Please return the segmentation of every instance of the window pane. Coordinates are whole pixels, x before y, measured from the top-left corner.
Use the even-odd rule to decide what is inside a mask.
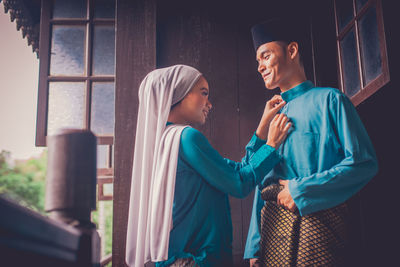
[[[103,184],[103,194],[106,196],[113,196],[113,183],[106,183],[108,184]]]
[[[115,0],[95,0],[94,18],[114,18],[115,16]]]
[[[354,28],[346,34],[344,38],[340,41],[341,53],[341,57],[343,69],[343,73],[344,85],[345,92],[349,97],[352,96],[360,90],[359,69],[358,65],[357,56],[356,44],[355,39]]]
[[[48,121],[48,127],[47,131],[48,135],[54,134],[57,129],[66,127],[67,128],[78,128],[82,129],[84,127],[85,101],[84,82],[51,82],[49,85],[49,98]]]
[[[360,31],[361,51],[363,66],[363,75],[366,85],[382,73],[382,62],[377,24],[376,8],[372,5],[367,12],[360,20],[359,27]]]
[[[341,31],[351,20],[354,16],[353,11],[353,1],[351,0],[335,0],[336,4],[337,18],[339,27],[339,31]]]
[[[114,134],[114,83],[101,83],[97,82],[93,83],[92,94],[92,101],[91,108],[92,106],[91,117],[91,130],[97,134]]]
[[[93,73],[99,75],[114,75],[115,71],[115,33],[114,26],[96,26],[94,30],[93,56]]]
[[[91,213],[92,219],[96,226],[100,236],[101,246],[100,244],[101,252],[101,257],[102,259],[108,255],[112,254],[112,237],[113,207],[113,200],[109,201],[97,201],[96,207],[99,207]],[[111,262],[110,264],[104,266],[111,266]],[[104,191],[104,186],[103,189]]]
[[[86,0],[54,0],[53,13],[53,18],[86,18],[86,13],[87,15],[86,8]]]
[[[84,72],[84,57],[85,51],[84,47],[85,33],[85,26],[53,26],[52,37],[51,53],[50,66],[50,75],[82,75]]]
[[[367,0],[356,0],[357,7],[357,11],[360,11],[363,6],[369,1]]]
[[[108,168],[109,149],[109,145],[98,145],[97,148],[97,168]]]

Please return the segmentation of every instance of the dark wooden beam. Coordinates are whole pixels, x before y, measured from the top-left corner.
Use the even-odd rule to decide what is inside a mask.
[[[0,212],[2,215],[0,218],[0,244],[1,266],[45,266],[71,267],[74,266],[98,266],[100,258],[99,238],[97,233],[94,229],[78,228],[53,220],[19,205],[1,196],[0,197]]]
[[[48,86],[47,79],[49,67],[50,49],[50,39],[49,41],[50,31],[49,23],[50,17],[50,5],[44,0],[42,0],[41,18],[40,41],[41,39],[39,50],[43,51],[40,55],[39,79],[38,98],[37,116],[36,131],[36,146],[46,146],[47,113],[48,103]]]
[[[116,89],[115,112],[115,169],[113,214],[113,266],[125,266],[125,249],[129,202],[133,154],[136,126],[138,102],[138,90],[141,82],[145,75],[156,67],[156,4],[155,0],[117,0],[116,43]]]

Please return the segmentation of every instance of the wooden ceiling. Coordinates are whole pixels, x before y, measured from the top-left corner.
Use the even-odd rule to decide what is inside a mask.
[[[16,22],[16,27],[18,31],[21,31],[22,37],[27,39],[28,46],[32,46],[32,51],[36,53],[37,56],[39,56],[39,42],[40,24],[40,20],[41,0],[0,0],[0,2],[3,2],[4,8],[4,12],[10,14],[10,20]]]

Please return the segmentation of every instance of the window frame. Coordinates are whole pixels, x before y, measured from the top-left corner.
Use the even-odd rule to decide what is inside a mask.
[[[49,87],[50,82],[85,82],[85,108],[84,129],[90,129],[91,111],[92,85],[95,82],[111,82],[115,84],[115,75],[93,75],[92,71],[93,65],[92,59],[94,26],[114,26],[115,30],[115,18],[94,18],[94,0],[87,0],[87,10],[86,18],[72,18],[52,19],[53,0],[42,0],[41,22],[40,29],[39,55],[40,65],[39,70],[38,101],[36,131],[36,146],[46,146],[48,109]],[[85,39],[85,68],[82,76],[68,76],[50,75],[51,32],[52,25],[57,25],[86,26]],[[114,134],[108,135],[97,135],[97,145],[114,145]]]
[[[339,30],[339,23],[337,9],[337,0],[334,0],[334,8],[336,32],[337,51],[338,77],[340,89],[345,94],[344,81],[343,64],[340,41],[354,28],[356,41],[356,45],[359,80],[360,82],[360,90],[350,98],[355,107],[357,106],[381,88],[390,81],[386,42],[383,19],[382,6],[382,0],[370,0],[357,12],[356,0],[352,0],[353,18],[344,26],[342,30]],[[363,59],[361,53],[361,41],[359,30],[359,21],[367,12],[371,6],[375,6],[376,10],[377,25],[380,48],[380,53],[382,61],[382,73],[369,83],[366,86],[363,75]]]

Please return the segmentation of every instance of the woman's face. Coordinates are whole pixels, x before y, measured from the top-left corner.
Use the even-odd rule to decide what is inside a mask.
[[[194,86],[184,98],[175,108],[178,108],[180,114],[182,118],[182,120],[189,124],[204,124],[209,112],[212,107],[212,105],[208,99],[209,95],[209,88],[208,83],[202,75]]]

